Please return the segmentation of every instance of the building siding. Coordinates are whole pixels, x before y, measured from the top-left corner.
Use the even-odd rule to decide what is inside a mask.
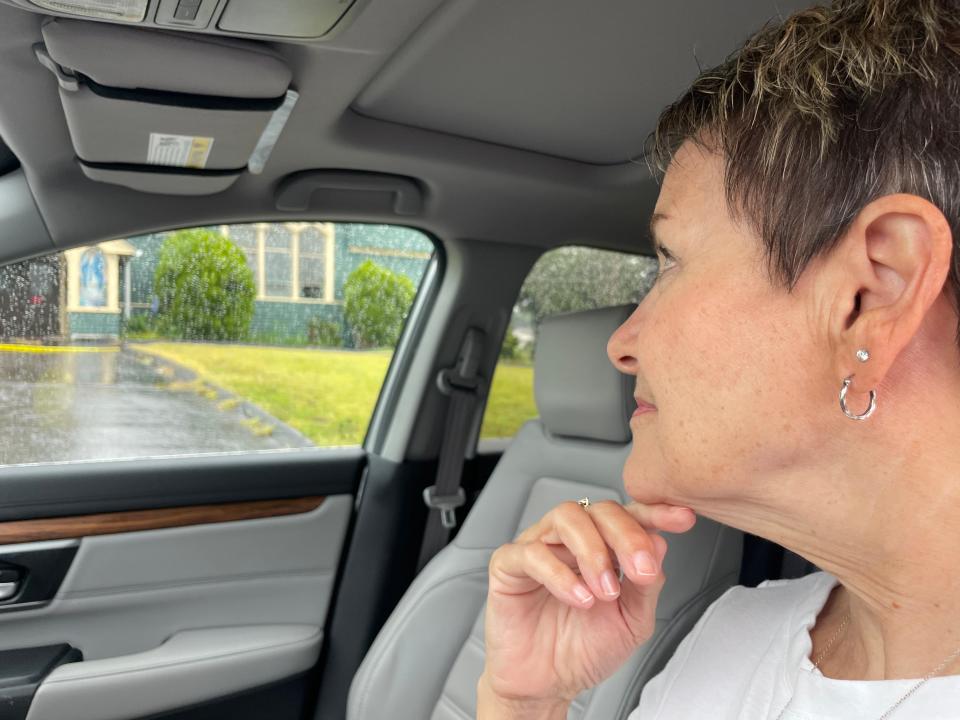
[[[67,320],[70,334],[72,338],[95,337],[118,337],[120,333],[120,313],[113,313],[67,312]]]
[[[408,277],[418,288],[433,248],[429,239],[419,231],[397,226],[354,223],[334,223],[333,258],[333,303],[315,299],[262,297],[263,288],[259,287],[250,331],[253,338],[262,342],[284,343],[306,341],[309,318],[316,317],[338,323],[341,327],[341,336],[345,347],[351,347],[351,340],[343,322],[343,287],[348,277],[360,264],[369,259],[381,266]],[[169,233],[159,233],[127,239],[138,251],[138,256],[131,260],[131,298],[133,313],[150,312],[154,301],[153,280],[162,245]],[[222,232],[224,226],[210,226],[211,231]],[[256,279],[257,267],[252,267]]]

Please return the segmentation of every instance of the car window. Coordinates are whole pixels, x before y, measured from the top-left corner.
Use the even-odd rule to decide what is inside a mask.
[[[388,225],[316,222],[239,224],[196,228],[99,242],[0,268],[0,396],[6,411],[1,420],[0,465],[163,456],[201,453],[360,445],[400,333],[435,246],[427,235],[412,229]]]
[[[655,257],[615,252],[580,246],[566,246],[543,253],[526,277],[513,310],[510,323],[498,359],[480,432],[480,439],[511,438],[525,421],[538,416],[533,392],[533,360],[539,323],[542,318],[559,313],[593,309],[628,303],[639,303],[652,286],[657,274],[658,263]]]

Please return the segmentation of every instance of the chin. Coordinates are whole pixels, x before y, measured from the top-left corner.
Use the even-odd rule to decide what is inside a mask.
[[[649,465],[644,465],[638,457],[636,464],[628,460],[624,467],[622,475],[623,488],[628,496],[634,501],[645,504],[655,504],[662,503],[692,507],[691,500],[699,496],[699,486],[695,487],[680,488],[671,483],[669,474]]]
[[[651,477],[648,472],[631,472],[628,462],[622,476],[623,486],[628,496],[634,501],[646,504],[665,502],[662,491],[662,485]]]

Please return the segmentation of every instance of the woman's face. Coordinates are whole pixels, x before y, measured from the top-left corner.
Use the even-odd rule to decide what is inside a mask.
[[[816,261],[810,264],[791,294],[770,284],[766,273],[760,238],[730,217],[724,195],[722,158],[688,142],[681,147],[664,178],[653,221],[654,240],[670,255],[659,253],[660,273],[657,282],[632,315],[610,336],[607,353],[618,370],[636,376],[635,393],[657,410],[632,417],[633,448],[622,473],[627,493],[640,502],[674,502],[698,509],[715,500],[763,497],[762,481],[776,478],[778,469],[801,465],[829,440],[835,417],[842,416],[836,404],[841,379],[834,379],[825,345],[827,327],[817,319],[824,314],[815,298]],[[855,408],[866,396],[850,394]]]

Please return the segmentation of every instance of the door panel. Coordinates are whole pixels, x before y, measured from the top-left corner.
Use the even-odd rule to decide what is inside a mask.
[[[77,555],[55,599],[45,608],[0,615],[0,650],[67,642],[82,651],[86,661],[152,651],[177,632],[189,629],[293,623],[323,628],[334,577],[352,506],[351,495],[328,496],[316,509],[295,515],[81,538]],[[14,547],[3,546],[0,553]]]
[[[311,451],[194,457],[6,468],[0,479],[0,495],[10,500],[0,508],[0,567],[10,557],[29,571],[29,551],[71,546],[76,551],[53,599],[16,608],[16,596],[0,604],[0,652],[65,643],[79,650],[83,659],[48,674],[33,697],[39,708],[28,717],[59,718],[65,709],[130,720],[143,717],[253,718],[254,708],[269,704],[277,720],[300,719],[321,648],[365,456],[361,447]],[[143,668],[155,661],[173,674],[158,675]],[[185,643],[208,654],[173,653]],[[121,685],[91,692],[110,677]],[[292,628],[299,628],[297,642],[283,640]],[[238,660],[237,642],[247,645]],[[132,670],[116,675],[117,666]],[[0,719],[9,720],[1,707]]]

